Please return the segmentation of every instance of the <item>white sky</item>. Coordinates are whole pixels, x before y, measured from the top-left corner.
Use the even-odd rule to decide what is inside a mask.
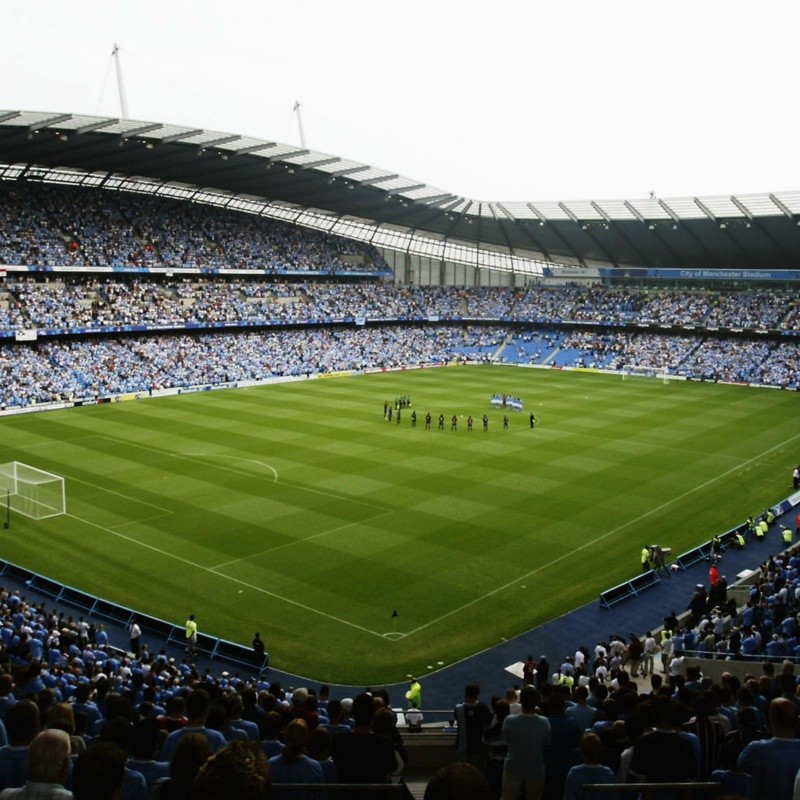
[[[292,107],[299,99],[309,148],[367,163],[469,198],[483,200],[556,200],[626,198],[753,193],[800,189],[800,163],[795,145],[800,119],[797,87],[800,2],[720,0],[593,0],[490,2],[438,0],[391,2],[352,0],[233,0],[212,3],[207,0],[0,0],[0,108],[120,115],[111,50],[119,42],[131,118],[174,123],[299,144],[299,135]]]

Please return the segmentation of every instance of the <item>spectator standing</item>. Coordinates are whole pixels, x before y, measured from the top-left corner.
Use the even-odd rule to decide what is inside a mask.
[[[491,723],[492,713],[486,704],[479,699],[480,688],[478,684],[470,684],[465,687],[464,696],[464,701],[455,705],[454,716],[457,728],[456,748],[458,760],[470,763],[482,770],[486,769],[487,747],[483,740],[483,734]]]
[[[421,709],[422,705],[421,698],[421,685],[417,678],[412,677],[409,690],[406,692],[405,697],[410,707],[416,709]]]
[[[395,748],[389,739],[373,733],[371,728],[375,707],[372,696],[366,692],[359,695],[353,700],[352,713],[355,724],[352,733],[337,733],[331,739],[331,755],[337,767],[340,783],[388,783],[388,777],[396,768]],[[362,800],[371,800],[372,795],[359,793]]]
[[[39,730],[40,722],[40,716],[38,706],[32,700],[21,700],[9,709],[6,715],[5,722],[9,738],[9,745],[0,749],[0,789],[23,786],[28,777],[27,766],[27,753],[30,745]]]
[[[797,795],[795,778],[800,770],[800,742],[797,738],[798,714],[797,706],[787,698],[777,697],[770,704],[768,714],[772,738],[752,741],[742,750],[737,762],[738,767],[751,775],[752,781],[752,789],[751,800],[790,800]]]
[[[141,629],[134,617],[131,621],[129,628],[130,651],[137,659],[140,654],[140,647]]]
[[[160,746],[160,726],[157,720],[153,718],[141,720],[135,724],[132,732],[130,749],[131,755],[127,762],[127,768],[140,773],[145,778],[148,794],[152,791],[153,787],[158,780],[169,777],[169,763],[165,761],[157,761],[156,757]]]
[[[537,713],[537,705],[542,697],[536,688],[528,686],[523,688],[521,695],[522,713],[508,716],[503,723],[502,736],[508,746],[508,751],[504,765],[502,795],[503,800],[517,800],[520,790],[524,787],[526,800],[539,800],[543,794],[545,775],[544,748],[551,743],[551,730],[549,720]]]
[[[186,622],[185,629],[186,643],[187,641],[186,651],[188,655],[196,655],[197,635],[198,626],[195,620],[195,615],[191,614]]]
[[[77,758],[71,775],[72,793],[74,800],[118,800],[121,796],[123,779],[125,772],[125,753],[118,746],[108,742],[101,742],[89,748]]]
[[[493,796],[490,786],[486,778],[478,769],[467,763],[453,763],[439,769],[428,782],[424,795],[424,800],[490,800]]]
[[[589,733],[584,733],[581,739],[580,752],[584,763],[572,767],[567,775],[563,796],[564,800],[617,800],[618,796],[617,791],[585,792],[583,787],[588,784],[609,784],[617,782],[617,777],[609,767],[603,765],[599,762],[603,752],[603,746],[600,738],[597,734]]]
[[[161,759],[170,761],[181,739],[190,734],[198,734],[206,739],[212,752],[215,752],[223,747],[226,743],[224,735],[218,731],[209,728],[205,725],[210,709],[210,699],[208,693],[200,688],[191,692],[186,701],[186,706],[188,721],[185,727],[175,730],[168,735],[164,741],[161,750]]]
[[[565,700],[562,688],[558,688],[550,695],[548,719],[551,730],[551,742],[544,750],[546,766],[544,797],[548,800],[562,800],[566,778],[570,769],[579,762],[578,755],[582,732],[575,720],[565,714]]]
[[[308,726],[303,719],[295,718],[287,726],[284,733],[284,748],[281,753],[269,759],[270,772],[275,783],[296,784],[310,784],[321,783],[325,780],[320,763],[305,754],[309,735]],[[318,796],[318,792],[293,789],[274,793],[275,800],[313,800]]]
[[[260,637],[260,632],[256,632],[252,644],[255,665],[258,669],[262,669],[263,667],[265,655],[265,646],[263,641]]]
[[[272,779],[267,761],[254,742],[232,742],[209,759],[201,768],[192,786],[192,796],[198,800],[270,800]]]
[[[690,742],[675,730],[672,719],[673,710],[671,697],[657,694],[650,702],[654,726],[652,731],[641,736],[634,744],[629,772],[645,782],[672,782],[691,781],[697,778],[697,761],[693,746]]]
[[[66,732],[56,729],[50,729],[39,733],[33,740],[28,748],[27,759],[28,779],[22,788],[7,788],[0,792],[0,800],[71,800],[72,793],[63,788],[69,775],[70,761],[70,738]]]
[[[160,780],[154,785],[151,795],[152,800],[189,800],[193,783],[200,769],[208,760],[212,754],[207,739],[201,735],[193,733],[182,738],[176,747],[170,762],[169,778]]]

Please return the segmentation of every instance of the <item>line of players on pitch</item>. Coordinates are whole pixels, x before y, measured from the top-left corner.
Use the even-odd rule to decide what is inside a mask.
[[[410,397],[405,397],[403,403],[396,403],[394,407],[387,402],[384,403],[384,419],[390,423],[394,417],[397,424],[401,424],[403,409],[410,407]],[[459,415],[453,414],[450,420],[450,431],[458,431]],[[445,430],[445,415],[440,412],[437,422],[437,430],[441,431]],[[424,418],[424,428],[429,431],[432,425],[433,417],[428,411]],[[484,433],[489,431],[489,416],[485,413],[481,420]],[[416,427],[418,417],[416,410],[412,410],[410,415],[411,427]],[[466,419],[467,430],[471,432],[474,427],[474,419],[470,414]],[[529,422],[531,430],[535,427],[536,421],[535,415],[531,412],[529,416]],[[503,415],[503,430],[509,430],[509,415]]]

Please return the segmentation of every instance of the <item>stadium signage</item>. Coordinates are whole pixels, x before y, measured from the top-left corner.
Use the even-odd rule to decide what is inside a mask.
[[[702,280],[749,281],[774,281],[795,282],[800,281],[800,271],[794,270],[714,269],[688,269],[670,268],[654,269],[639,269],[635,271],[637,277],[661,279]],[[630,277],[631,270],[620,268],[602,268],[598,271],[604,277]]]

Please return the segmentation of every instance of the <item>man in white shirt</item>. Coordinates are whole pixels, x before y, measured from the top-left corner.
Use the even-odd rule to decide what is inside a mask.
[[[138,657],[140,652],[140,644],[141,630],[134,617],[129,627],[130,647],[130,652],[133,653],[135,657]]]

